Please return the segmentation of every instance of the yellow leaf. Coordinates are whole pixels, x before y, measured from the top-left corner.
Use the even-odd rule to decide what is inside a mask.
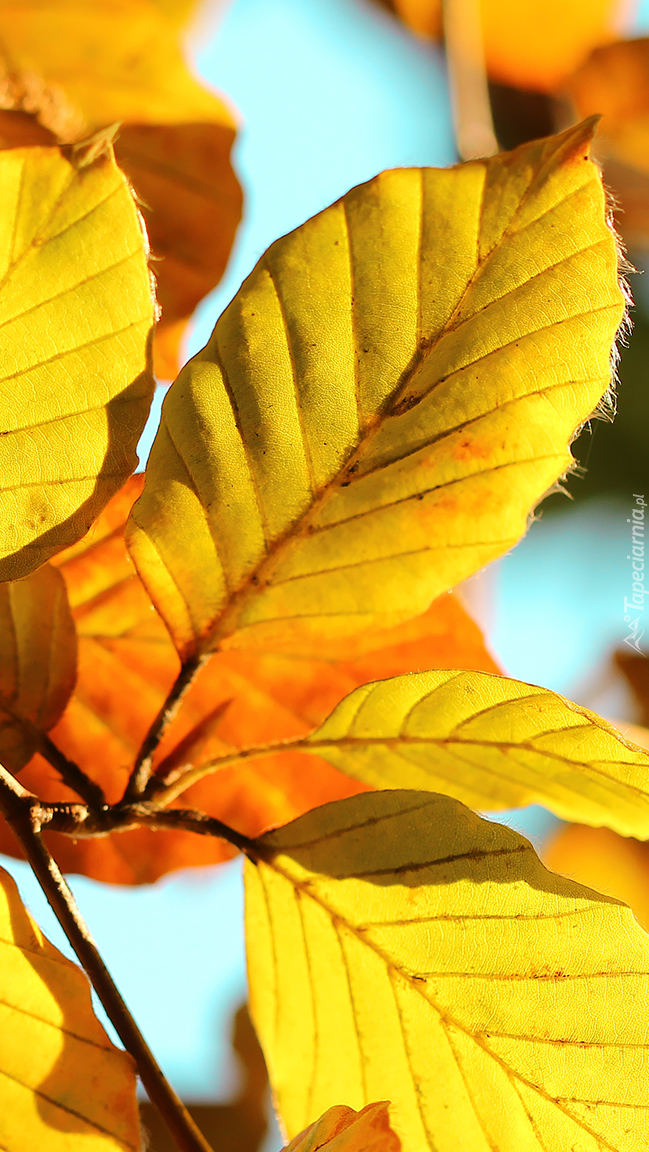
[[[22,578],[64,547],[79,539],[135,466],[137,443],[147,415],[154,387],[146,348],[154,316],[145,241],[130,191],[109,150],[92,157],[93,143],[70,150],[34,147],[0,152],[0,174],[4,206],[0,224],[0,326],[3,331],[3,369],[0,389],[0,580]]]
[[[370,793],[330,804],[263,838],[259,864],[246,863],[248,961],[252,1012],[284,1123],[292,1136],[342,1097],[353,1109],[389,1095],[392,1125],[408,1152],[641,1152],[649,1147],[649,1041],[647,1018],[649,995],[649,940],[625,906],[546,871],[528,842],[511,830],[484,820],[446,797],[405,791]]]
[[[84,974],[49,943],[24,909],[13,880],[4,870],[0,870],[0,1146],[10,1152],[66,1152],[83,1147],[88,1152],[134,1151],[140,1147],[135,1070],[129,1056],[112,1044],[92,1010],[89,985]]]
[[[351,776],[373,787],[422,788],[443,792],[473,807],[496,810],[539,802],[563,818],[597,826],[605,825],[622,834],[649,839],[649,753],[625,739],[617,728],[600,717],[549,690],[488,673],[468,671],[430,671],[362,685],[343,700],[324,724],[299,746],[301,752],[311,750]]]
[[[549,91],[561,85],[594,46],[611,40],[616,36],[623,7],[619,0],[524,0],[481,0],[479,5],[486,62],[490,76],[497,81],[525,89]],[[395,11],[407,25],[420,35],[440,39],[442,35],[442,0],[380,0]]]
[[[283,1152],[317,1152],[322,1148],[335,1152],[400,1152],[401,1143],[389,1124],[388,1102],[378,1102],[367,1105],[359,1113],[344,1105],[333,1106],[321,1117],[293,1139]]]
[[[51,86],[58,86],[83,116],[89,128],[97,128],[119,120],[142,124],[152,123],[213,122],[233,127],[232,115],[221,100],[196,80],[186,65],[178,39],[178,31],[171,12],[167,15],[155,0],[21,0],[0,0],[0,47],[8,76],[37,74]]]
[[[167,395],[142,494],[127,530],[134,561],[182,656],[211,648],[238,629],[298,625],[314,634],[341,635],[368,628],[378,617],[386,627],[424,611],[433,598],[505,551],[523,534],[530,509],[573,461],[566,444],[609,387],[611,343],[623,313],[613,237],[606,224],[600,174],[586,156],[592,123],[504,155],[446,170],[397,170],[381,174],[271,246],[221,318],[206,348],[186,366]]]
[[[61,718],[75,685],[77,648],[76,632],[67,597],[65,582],[59,571],[49,565],[45,565],[24,580],[0,584],[0,763],[13,772],[22,768],[36,751],[39,733],[48,732]]]

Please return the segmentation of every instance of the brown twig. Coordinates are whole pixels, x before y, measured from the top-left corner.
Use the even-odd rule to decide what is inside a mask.
[[[67,758],[48,736],[44,734],[40,738],[38,751],[59,773],[63,781],[93,809],[102,808],[106,802],[105,796],[102,788],[87,776],[77,764]]]
[[[151,775],[154,754],[168,726],[176,715],[182,699],[200,670],[209,658],[209,653],[205,655],[197,655],[184,662],[176,679],[163,705],[146,735],[131,773],[124,795],[124,802],[134,802],[143,795]]]
[[[180,1152],[211,1152],[211,1148],[163,1074],[116,986],[78,909],[72,893],[58,867],[42,840],[40,832],[45,806],[25,789],[0,764],[0,809],[22,847],[48,901],[125,1047],[134,1059],[145,1090],[162,1115]]]

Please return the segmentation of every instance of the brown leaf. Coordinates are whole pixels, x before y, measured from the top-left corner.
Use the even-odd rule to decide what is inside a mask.
[[[266,648],[232,648],[214,655],[191,688],[179,714],[159,748],[156,762],[169,764],[182,741],[192,743],[191,731],[222,705],[215,732],[199,733],[200,762],[237,748],[306,734],[321,722],[347,693],[369,680],[435,667],[464,667],[498,672],[476,625],[451,594],[445,594],[421,616],[400,626],[336,642],[318,656],[294,645],[290,632],[265,637]],[[77,687],[63,716],[51,735],[57,745],[105,789],[109,802],[120,799],[137,750],[178,671],[179,659],[162,621],[153,608],[126,551],[122,532],[130,507],[141,491],[144,477],[137,475],[118,493],[84,539],[55,559],[66,581],[79,637],[79,671]],[[203,779],[177,801],[182,807],[191,804],[251,835],[285,822],[322,803],[364,791],[364,787],[321,760],[298,753],[281,753],[218,772]],[[61,867],[113,883],[145,883],[177,868],[217,862],[233,855],[225,842],[184,832],[141,829],[79,842],[54,834],[50,841]],[[21,774],[24,785],[49,801],[71,797],[51,767],[37,755]],[[0,824],[0,850],[13,854],[16,848],[6,829]]]
[[[0,762],[13,773],[20,770],[33,755],[42,734],[48,732],[60,719],[75,685],[77,647],[75,630],[67,599],[65,584],[59,572],[48,563],[24,579],[0,584]]]
[[[261,1146],[268,1127],[267,1114],[268,1078],[264,1059],[245,1004],[240,1006],[235,1015],[232,1036],[232,1046],[241,1070],[241,1087],[235,1098],[226,1104],[188,1104],[189,1112],[215,1152],[255,1152]],[[175,1144],[155,1107],[147,1102],[140,1105],[142,1121],[149,1135],[149,1152],[176,1152]]]

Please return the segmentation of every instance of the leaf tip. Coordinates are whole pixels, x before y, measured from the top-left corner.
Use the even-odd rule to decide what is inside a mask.
[[[89,167],[99,159],[105,156],[112,156],[113,147],[121,125],[117,123],[113,123],[78,142],[70,145],[65,149],[73,166],[78,169]]]

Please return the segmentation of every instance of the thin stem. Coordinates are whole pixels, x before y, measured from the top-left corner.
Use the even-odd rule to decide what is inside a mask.
[[[182,699],[196,676],[211,654],[194,656],[184,663],[163,705],[151,726],[144,740],[129,779],[124,795],[124,802],[134,802],[143,795],[151,775],[154,754],[168,726],[176,715]]]
[[[47,899],[126,1049],[134,1057],[141,1080],[151,1100],[159,1110],[180,1152],[211,1152],[211,1149],[182,1103],[168,1083],[145,1041],[112,978],[78,909],[72,893],[58,867],[45,845],[40,834],[41,803],[17,783],[4,768],[0,765],[0,808],[23,849]]]
[[[39,741],[39,752],[59,773],[63,781],[92,808],[98,809],[104,806],[106,802],[103,789],[86,775],[78,765],[66,757],[47,735],[42,735]]]
[[[148,810],[138,816],[137,823],[152,827],[181,829],[224,839],[254,859],[259,855],[259,846],[256,841],[238,832],[215,818],[195,810],[173,809],[169,810]]]
[[[163,777],[154,776],[149,782],[143,797],[157,808],[161,808],[170,803],[200,779],[229,765],[246,759],[260,757],[286,751],[311,750],[311,743],[307,744],[307,737],[298,737],[268,744],[239,749],[202,764],[173,770]]]
[[[480,0],[443,0],[445,43],[457,147],[461,159],[465,161],[494,154],[499,151],[492,120],[482,34]]]

